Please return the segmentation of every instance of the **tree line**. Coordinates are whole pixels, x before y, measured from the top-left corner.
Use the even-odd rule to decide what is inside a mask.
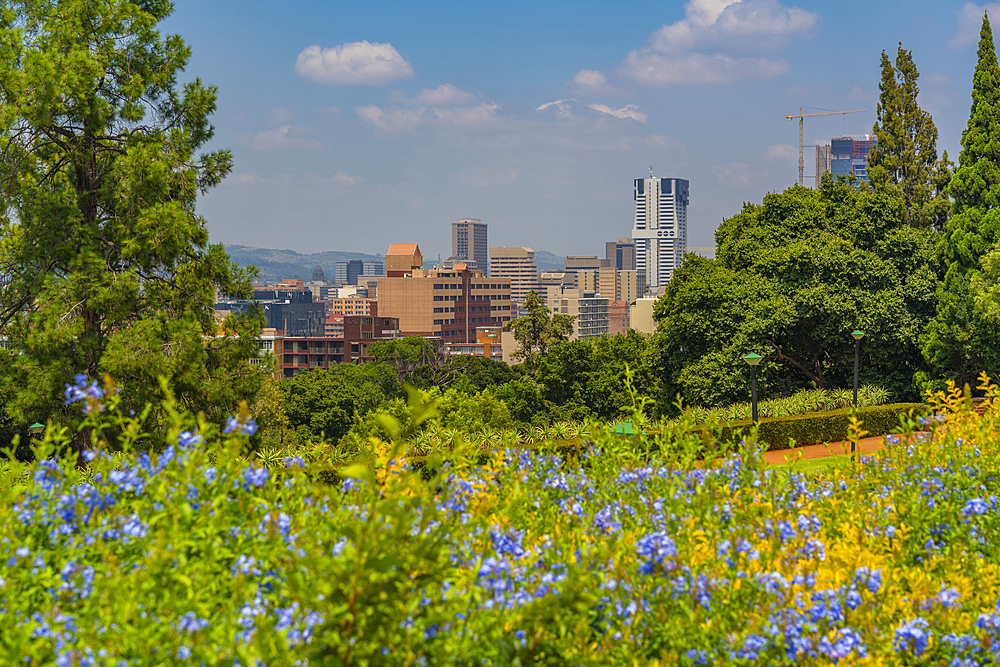
[[[870,184],[825,177],[814,190],[795,186],[747,205],[717,228],[715,260],[688,255],[654,308],[659,330],[649,337],[633,333],[600,340],[567,341],[572,324],[563,315],[551,315],[535,294],[511,328],[519,344],[518,366],[501,368],[489,360],[440,360],[415,340],[388,344],[372,367],[337,368],[275,383],[255,360],[262,319],[253,312],[217,322],[213,306],[217,292],[249,298],[252,273],[233,264],[220,245],[211,244],[196,198],[226,177],[233,165],[229,151],[200,152],[213,135],[216,89],[197,80],[178,82],[191,54],[181,37],[161,34],[157,26],[173,11],[169,2],[23,0],[6,4],[0,16],[0,335],[0,440],[50,418],[68,423],[76,418],[63,407],[63,387],[78,374],[112,378],[128,409],[147,414],[151,433],[162,423],[159,404],[169,390],[183,407],[217,422],[244,401],[260,406],[282,403],[291,433],[342,433],[375,407],[400,398],[404,382],[459,397],[484,396],[503,405],[512,423],[531,424],[579,418],[615,419],[623,406],[625,366],[633,371],[635,385],[661,415],[676,410],[676,402],[709,406],[745,399],[747,370],[740,359],[751,350],[766,357],[759,369],[762,395],[787,395],[802,387],[844,387],[851,380],[854,329],[863,329],[862,382],[886,386],[894,400],[912,399],[950,379],[973,383],[978,373],[1000,370],[1000,248],[1000,72],[988,16],[983,19],[972,89],[972,106],[957,165],[937,152],[934,119],[918,104],[919,76],[912,54],[899,43],[894,61],[883,51],[874,146],[869,157]]]

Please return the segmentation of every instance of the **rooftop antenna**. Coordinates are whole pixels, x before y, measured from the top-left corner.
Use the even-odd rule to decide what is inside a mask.
[[[653,173],[653,169],[652,165],[650,165],[649,170],[650,177],[651,179],[654,178]]]

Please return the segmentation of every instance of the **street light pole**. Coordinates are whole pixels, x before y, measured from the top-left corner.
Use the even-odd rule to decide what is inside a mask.
[[[758,421],[757,394],[756,371],[757,366],[764,357],[755,353],[749,353],[743,357],[743,360],[751,366],[751,385],[752,407],[752,420],[755,425]]]
[[[856,343],[855,347],[854,370],[853,405],[856,412],[858,405],[859,364],[859,353],[861,340],[865,335],[864,331],[856,330],[851,333]],[[852,439],[851,447],[852,459],[855,451],[855,444]]]

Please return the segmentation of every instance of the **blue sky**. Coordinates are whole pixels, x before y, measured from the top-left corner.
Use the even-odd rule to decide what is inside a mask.
[[[187,73],[220,88],[214,147],[234,151],[234,174],[199,202],[213,241],[312,252],[335,250],[383,253],[391,242],[418,242],[426,257],[450,255],[450,222],[466,216],[489,222],[490,245],[525,245],[561,254],[603,254],[604,241],[629,236],[633,214],[632,179],[649,173],[690,180],[689,245],[713,245],[716,226],[743,205],[790,186],[797,177],[797,123],[783,118],[802,106],[816,110],[868,108],[866,113],[805,120],[805,144],[828,142],[829,137],[869,132],[875,120],[881,50],[895,57],[897,41],[911,51],[921,75],[921,105],[932,113],[940,133],[938,148],[957,162],[961,132],[967,121],[978,31],[984,8],[1000,18],[1000,5],[921,1],[781,3],[776,0],[692,0],[686,3],[559,2],[286,2],[178,0],[162,31],[181,34],[194,51]],[[814,173],[814,150],[805,148],[806,176]]]

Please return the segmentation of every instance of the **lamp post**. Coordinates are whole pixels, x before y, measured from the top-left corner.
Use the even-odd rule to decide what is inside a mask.
[[[851,333],[856,343],[855,347],[854,370],[853,405],[856,412],[858,405],[859,364],[859,353],[861,340],[865,335],[864,331],[856,330]],[[853,461],[855,450],[855,444],[852,439],[851,448],[852,459]]]
[[[758,420],[757,397],[756,370],[757,365],[762,361],[763,357],[755,353],[749,353],[742,358],[751,368],[751,384],[752,406],[752,421],[756,424]]]
[[[45,427],[44,425],[38,422],[36,422],[29,427],[30,432],[34,435],[39,435],[44,431]]]
[[[851,335],[856,340],[854,366],[854,380],[853,403],[855,409],[857,408],[858,398],[859,366],[859,352],[861,339],[865,336],[865,332],[858,330],[854,330]]]

